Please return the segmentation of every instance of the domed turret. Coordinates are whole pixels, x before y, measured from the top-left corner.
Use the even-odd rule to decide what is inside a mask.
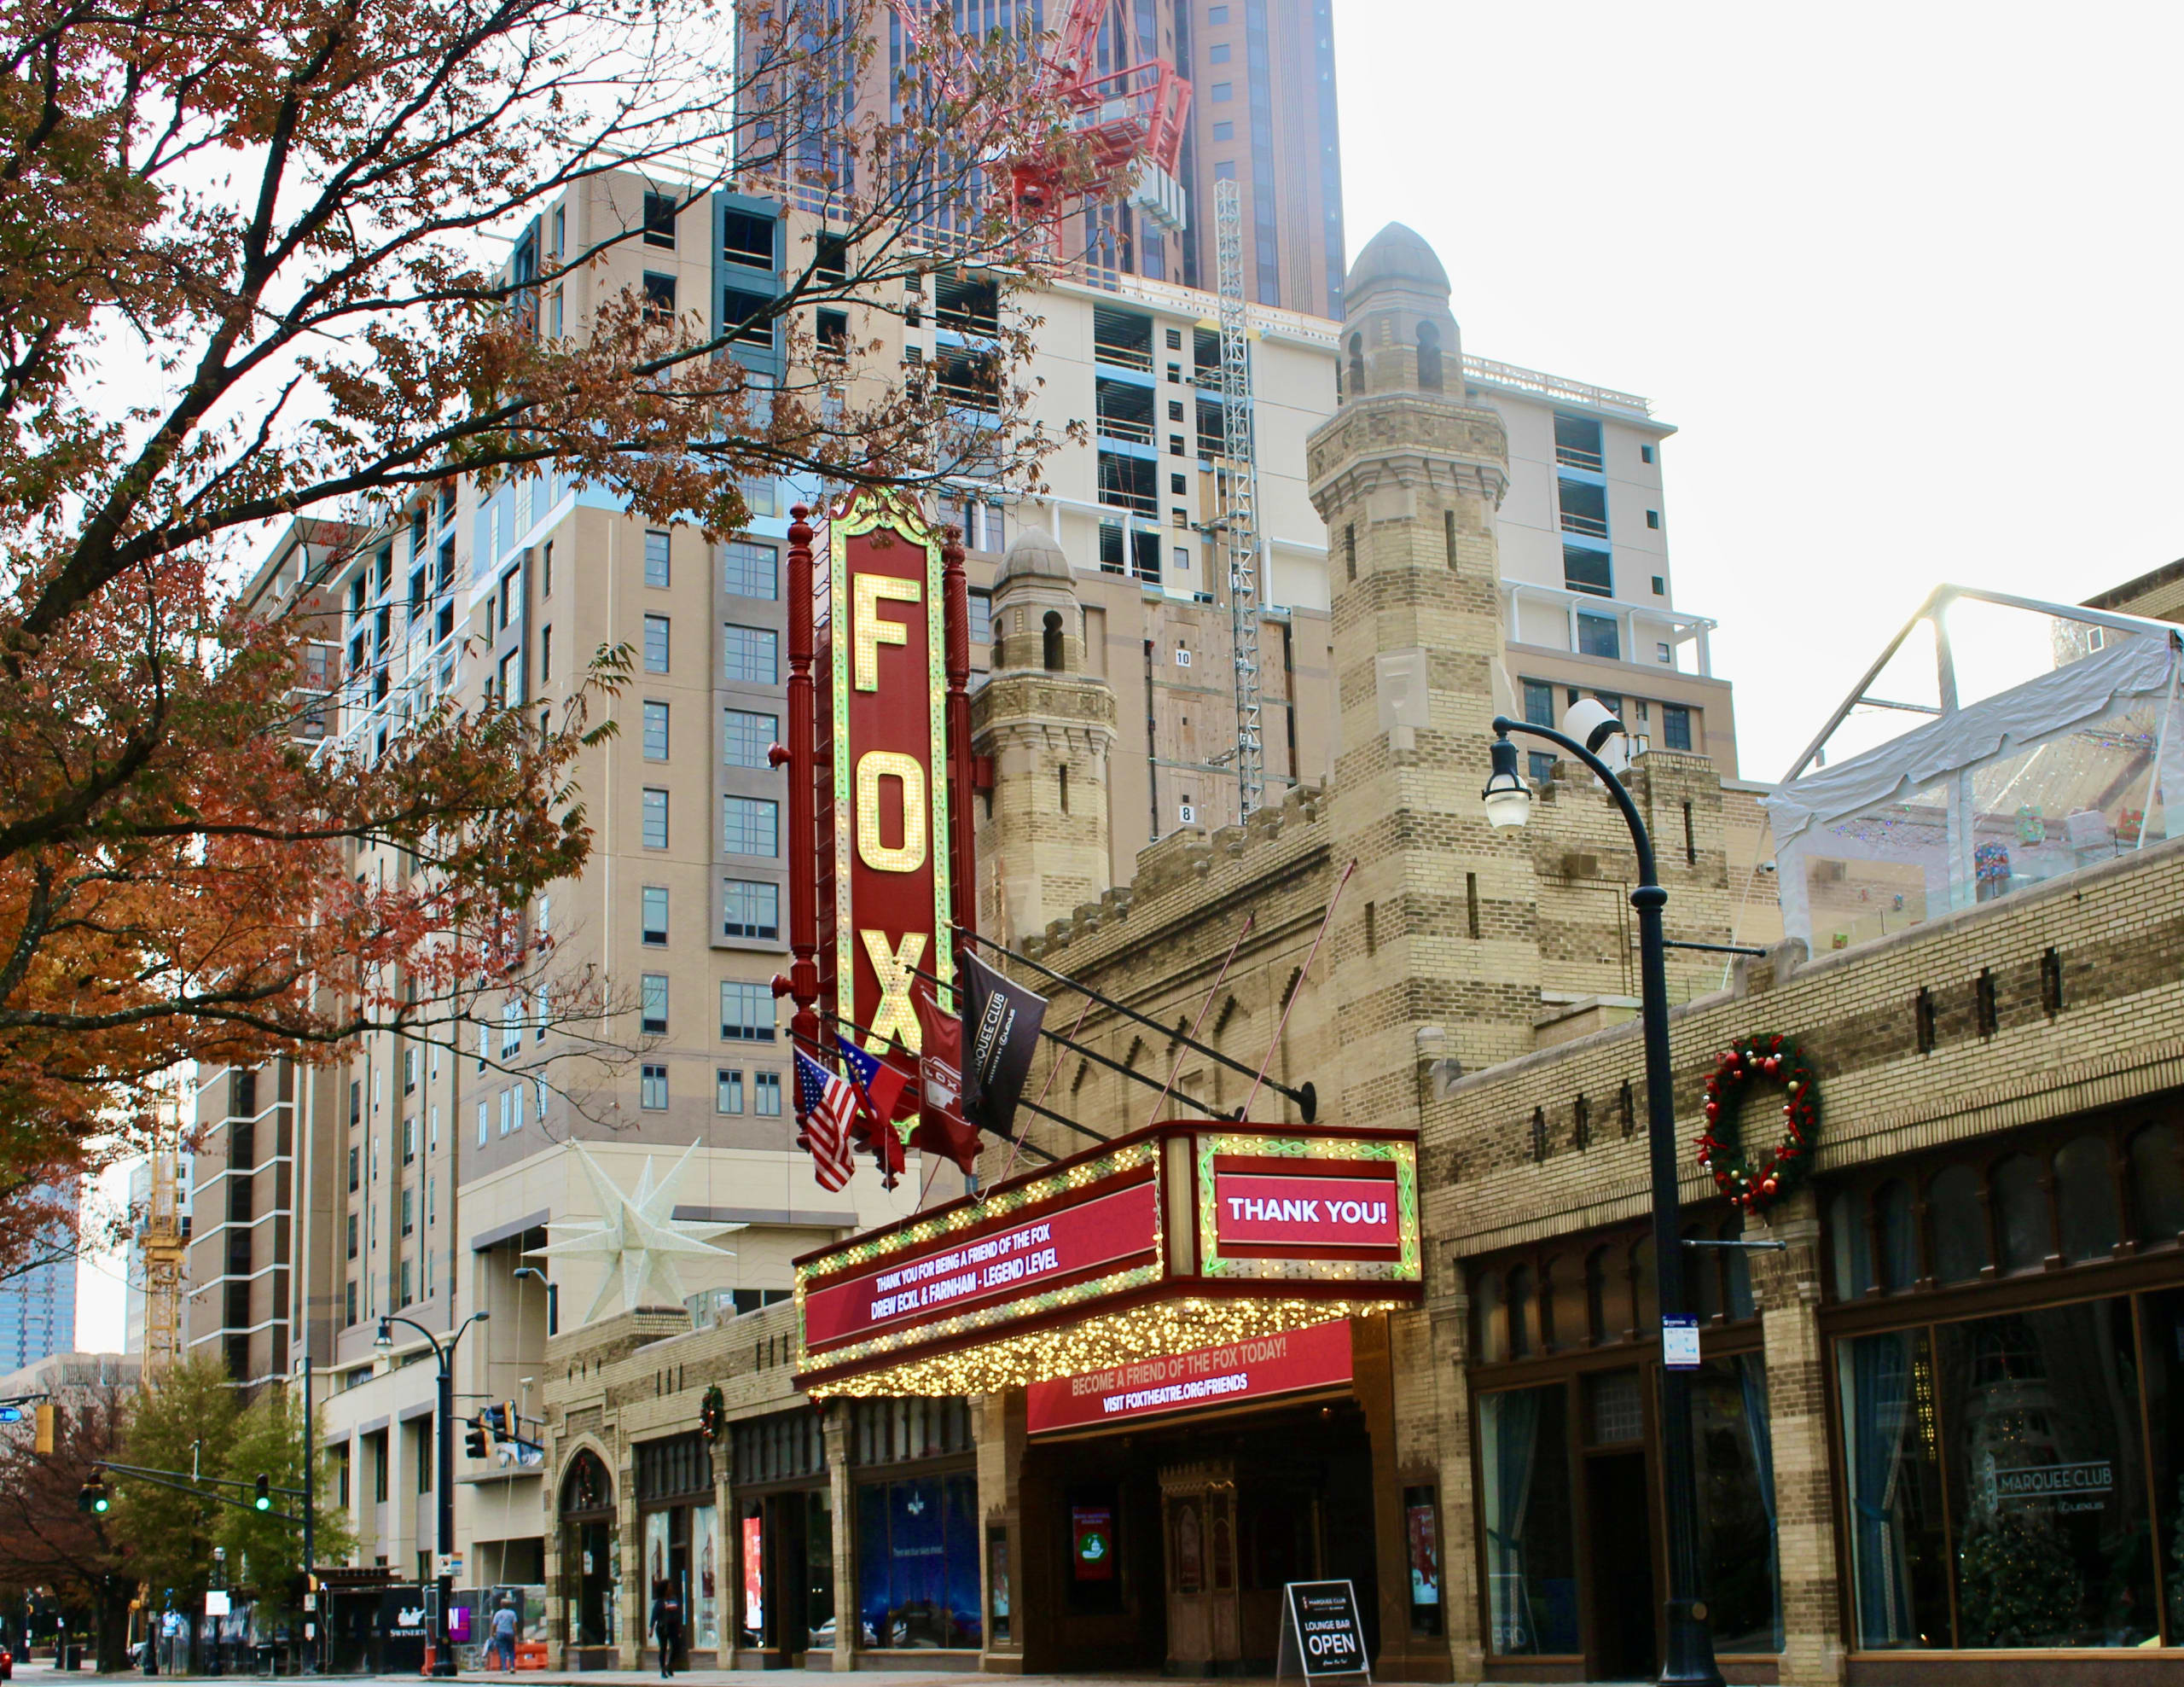
[[[1036,670],[1066,673],[1079,673],[1083,667],[1083,620],[1068,561],[1057,538],[1044,530],[1027,524],[1013,541],[995,578],[992,621],[994,670]]]
[[[1416,231],[1400,223],[1390,223],[1365,246],[1345,280],[1345,319],[1342,334],[1341,393],[1345,402],[1397,391],[1443,395],[1461,404],[1464,397],[1460,331],[1449,308],[1450,284],[1445,270],[1431,246]]]

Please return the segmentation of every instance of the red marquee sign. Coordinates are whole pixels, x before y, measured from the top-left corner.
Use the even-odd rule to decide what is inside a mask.
[[[1217,1240],[1223,1255],[1298,1248],[1309,1253],[1377,1250],[1391,1253],[1400,1246],[1399,1217],[1393,1176],[1325,1176],[1228,1170],[1217,1162],[1213,1182]]]
[[[916,970],[952,978],[952,948],[945,940],[951,906],[950,795],[948,781],[943,547],[940,539],[905,507],[867,497],[830,518],[828,534],[832,742],[822,772],[833,813],[833,928],[835,988],[842,1013],[870,1030],[875,1053],[893,1036],[916,1052],[921,1035],[909,994]]]
[[[1033,1434],[1124,1422],[1203,1407],[1237,1405],[1291,1393],[1345,1385],[1353,1376],[1350,1323],[1339,1318],[1298,1329],[1031,1384],[1026,1389],[1027,1432]]]

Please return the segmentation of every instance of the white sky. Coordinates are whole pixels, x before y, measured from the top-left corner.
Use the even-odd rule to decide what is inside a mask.
[[[1946,580],[2073,602],[2184,555],[2176,468],[2184,436],[2174,388],[2183,362],[2174,73],[2184,58],[2184,9],[2143,5],[1838,4],[1819,9],[1744,4],[1333,0],[1350,251],[1392,219],[1416,227],[1443,259],[1467,351],[1647,395],[1678,432],[1662,453],[1676,605],[1716,619],[1715,672],[1734,682],[1743,775],[1775,780],[1931,585]]]

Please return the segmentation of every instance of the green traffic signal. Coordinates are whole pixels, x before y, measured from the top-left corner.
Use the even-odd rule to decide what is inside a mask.
[[[254,1495],[253,1503],[255,1510],[260,1512],[270,1510],[270,1476],[263,1472],[256,1476]]]
[[[95,1477],[83,1485],[78,1494],[78,1510],[87,1514],[104,1514],[109,1510],[110,1498],[103,1481]]]

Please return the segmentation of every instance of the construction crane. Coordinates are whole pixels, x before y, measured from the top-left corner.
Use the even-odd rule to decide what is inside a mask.
[[[1263,805],[1264,784],[1260,681],[1260,542],[1256,516],[1257,479],[1247,313],[1244,287],[1240,202],[1235,179],[1217,181],[1215,196],[1225,472],[1219,526],[1227,547],[1234,658],[1240,824]]]
[[[1006,160],[1011,202],[1019,212],[1054,227],[1071,199],[1103,201],[1119,197],[1163,227],[1180,230],[1188,220],[1184,193],[1176,177],[1192,89],[1170,61],[1156,56],[1103,73],[1096,69],[1101,29],[1112,16],[1117,43],[1127,40],[1128,15],[1112,0],[1071,0],[1053,52],[1041,61],[1032,91],[1058,99],[1070,114],[1070,128],[1088,143],[1093,172],[1089,181],[1068,179],[1058,160],[1035,153]],[[889,0],[909,38],[921,48],[929,44],[926,12],[916,0]],[[944,95],[968,102],[968,94],[935,67]]]
[[[186,1249],[179,1215],[180,1155],[183,1130],[181,1086],[177,1084],[162,1086],[153,1102],[152,1138],[149,1147],[150,1200],[143,1229],[142,1248],[146,1302],[146,1329],[141,1377],[148,1387],[180,1362],[182,1283]]]

